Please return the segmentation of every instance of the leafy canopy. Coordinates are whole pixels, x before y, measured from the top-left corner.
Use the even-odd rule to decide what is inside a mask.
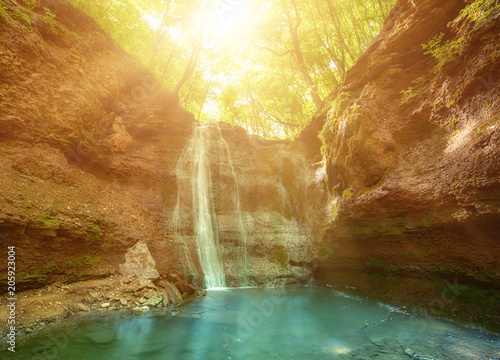
[[[70,0],[74,5],[94,18],[125,50],[134,55],[153,72],[162,85],[179,95],[181,106],[194,113],[199,121],[224,121],[247,128],[249,132],[269,137],[294,136],[323,104],[324,98],[341,83],[347,71],[378,33],[395,0],[141,0]]]

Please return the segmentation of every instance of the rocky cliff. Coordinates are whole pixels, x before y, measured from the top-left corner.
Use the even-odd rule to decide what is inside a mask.
[[[286,141],[272,141],[248,135],[244,129],[222,124],[206,124],[208,140],[203,152],[207,154],[212,182],[209,200],[214,202],[215,223],[218,230],[227,283],[231,286],[280,285],[312,282],[312,271],[315,267],[321,233],[321,219],[326,219],[326,213],[319,204],[326,203],[326,194],[323,181],[317,177],[315,167],[310,165],[311,159],[301,145]],[[183,191],[178,197],[181,208],[179,224],[172,222],[170,233],[175,234],[175,226],[179,226],[178,251],[188,244],[188,250],[179,252],[179,258],[192,260],[183,263],[183,273],[202,274],[195,247],[194,234],[195,225],[193,219],[191,197],[197,197],[191,191],[193,172],[178,170],[180,182],[177,187]],[[193,161],[188,157],[185,162]]]
[[[348,73],[343,86],[333,94],[328,109],[311,124],[308,132],[313,133],[323,126],[320,136],[329,191],[329,224],[324,239],[325,253],[315,274],[320,282],[352,287],[375,296],[419,305],[437,312],[468,313],[470,317],[498,328],[500,324],[495,310],[500,304],[500,123],[499,111],[500,47],[498,43],[500,10],[497,3],[485,1],[467,2],[456,0],[438,1],[432,0],[402,1],[397,2],[380,34]],[[306,131],[301,140],[315,146],[309,139]]]
[[[17,246],[17,289],[45,286],[57,280],[67,282],[109,276],[124,259],[125,250],[140,240],[146,241],[158,255],[157,261],[165,269],[172,269],[176,260],[170,255],[173,251],[168,237],[162,230],[161,213],[163,208],[162,195],[167,203],[170,195],[159,191],[172,181],[161,170],[168,159],[175,158],[180,145],[164,147],[158,144],[181,144],[189,134],[192,116],[179,109],[173,97],[159,88],[133,58],[119,49],[94,21],[63,2],[41,3],[39,7],[31,10],[14,2],[3,2],[6,12],[0,17],[1,87],[0,117],[1,189],[1,216],[2,257],[8,244]]]
[[[17,246],[17,290],[43,287],[53,283],[68,283],[111,276],[125,260],[125,252],[140,240],[148,245],[161,275],[179,269],[188,280],[200,270],[186,268],[181,244],[176,240],[172,220],[178,197],[177,163],[193,131],[194,116],[179,107],[177,98],[159,86],[152,76],[129,55],[122,51],[95,22],[63,1],[42,1],[36,8],[29,8],[18,1],[3,1],[4,10],[0,15],[0,160],[2,171],[0,175],[0,236],[2,244],[0,256],[7,257],[7,245]],[[313,202],[323,195],[315,190],[317,183],[306,156],[293,149],[301,147],[289,143],[268,141],[248,135],[244,130],[226,125],[220,129],[231,153],[240,199],[240,208],[248,250],[248,284],[257,285],[311,281],[315,255],[311,239],[318,238],[319,230],[313,219],[318,216]],[[221,167],[217,178],[213,178],[222,251],[230,284],[237,285],[233,274],[236,241],[231,194],[225,190],[232,177]],[[5,261],[0,267],[0,277],[5,284],[7,271]]]
[[[213,185],[213,200],[222,257],[228,285],[273,285],[311,282],[313,274],[319,283],[354,288],[368,294],[406,304],[416,304],[439,313],[473,314],[476,320],[500,329],[495,311],[499,305],[500,206],[499,111],[499,12],[493,1],[477,1],[471,4],[456,0],[398,0],[381,33],[347,75],[344,85],[330,96],[328,105],[294,141],[271,141],[248,135],[242,128],[213,124],[214,142],[224,142],[224,157],[209,151]],[[113,42],[94,21],[62,1],[43,1],[33,10],[13,0],[4,0],[0,20],[0,224],[1,256],[7,258],[7,246],[16,246],[18,290],[53,286],[111,277],[125,261],[126,251],[138,243],[147,244],[161,277],[180,271],[188,281],[198,281],[201,266],[193,252],[187,261],[185,243],[192,247],[192,220],[186,211],[176,223],[180,184],[179,161],[193,133],[195,117],[179,107],[176,97],[160,87],[148,72]],[[245,243],[245,282],[241,282],[241,245]],[[6,262],[0,264],[0,280],[5,284]]]

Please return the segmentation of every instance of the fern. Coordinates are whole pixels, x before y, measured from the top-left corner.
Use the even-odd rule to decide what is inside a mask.
[[[0,0],[0,16],[4,16],[8,14],[6,12],[5,9],[6,9],[3,5],[2,0]]]
[[[13,14],[12,12],[12,17],[13,17],[18,20],[18,21],[29,29],[31,29],[32,22],[31,18],[19,10],[14,10]]]
[[[30,10],[33,10],[37,5],[37,0],[23,0],[24,5]]]
[[[433,56],[438,62],[436,68],[438,69],[453,60],[454,56],[458,51],[465,39],[462,37],[452,41],[448,40],[441,45],[444,34],[440,33],[434,37],[427,43],[422,45],[423,49],[426,50],[424,54],[429,54]]]
[[[500,14],[500,5],[499,0],[475,0],[472,4],[462,10],[461,9],[461,14],[471,21],[478,23],[483,21],[487,19],[491,16],[496,14]]]

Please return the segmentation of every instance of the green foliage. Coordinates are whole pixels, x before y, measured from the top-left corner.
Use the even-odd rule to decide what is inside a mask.
[[[430,52],[433,56],[434,54],[435,53],[431,52],[440,47],[442,40],[444,36],[444,33],[440,33],[440,34],[435,36],[425,44],[422,44],[422,46],[424,50],[429,50],[424,54],[429,54]]]
[[[44,220],[44,225],[46,228],[50,228],[57,229],[60,227],[60,223],[59,222],[55,220],[47,219],[48,220]]]
[[[463,285],[447,283],[441,293],[447,298],[451,300],[456,300],[460,302],[467,303],[471,303],[482,306],[495,306],[495,307],[500,305],[500,292],[495,289],[484,289],[469,285]]]
[[[37,269],[33,266],[30,267],[29,272],[21,272],[16,275],[16,281],[21,283],[24,282],[36,281],[37,282],[45,282],[47,279],[47,275],[55,270],[56,266],[54,262],[50,262],[42,267],[41,269]]]
[[[17,10],[17,9],[13,11],[12,16],[15,19],[28,29],[31,29],[32,21],[30,17],[29,17],[20,10]]]
[[[51,25],[54,23],[54,19],[56,16],[57,15],[53,14],[49,8],[43,7],[45,8],[43,8],[46,15],[47,16],[42,17],[40,20],[45,23]],[[72,53],[71,55],[73,55]]]
[[[33,10],[37,5],[37,0],[22,0],[24,4],[29,10]]]
[[[394,277],[393,280],[393,285],[396,286],[400,286],[401,284],[401,279],[397,277]]]
[[[414,97],[423,89],[424,89],[427,82],[425,76],[421,76],[416,79],[412,81],[408,89],[404,90],[401,91],[402,99],[403,102],[408,102]]]
[[[351,199],[353,195],[353,194],[350,188],[348,188],[344,190],[342,194],[342,198],[347,199]]]
[[[47,220],[45,219],[50,219],[52,215],[53,210],[53,206],[54,205],[50,204],[46,206],[45,210],[41,215],[42,219]]]
[[[85,256],[81,258],[74,261],[69,261],[67,262],[68,266],[74,267],[91,266],[100,262],[102,258],[98,257],[94,257],[91,255],[85,255]]]
[[[461,14],[471,21],[478,23],[482,22],[499,13],[500,5],[498,0],[475,0],[472,4],[461,10]]]
[[[85,278],[86,274],[82,272],[72,271],[67,271],[66,274],[66,283],[72,283],[76,282],[81,281]]]
[[[87,233],[86,240],[92,242],[99,239],[101,234],[101,229],[99,225],[95,223],[93,223],[89,225],[89,232]]]
[[[6,8],[6,7],[3,6],[2,0],[0,0],[0,16],[4,16],[7,15],[6,10],[5,12]]]
[[[488,280],[491,276],[495,275],[495,272],[493,271],[482,268],[478,270],[477,270],[474,276],[475,279],[480,281],[484,281]]]
[[[441,45],[444,34],[440,33],[434,37],[427,43],[422,45],[423,49],[426,50],[424,54],[430,54],[437,60],[437,64],[435,68],[436,71],[448,63],[452,61],[457,53],[461,46],[464,41],[464,37],[460,37],[454,41],[448,40]]]
[[[50,203],[41,215],[41,217],[44,223],[44,227],[47,228],[52,228],[57,229],[60,227],[60,223],[56,220],[52,219],[53,207]]]
[[[395,0],[384,1],[372,0],[332,0],[244,1],[222,16],[214,11],[213,2],[198,0],[145,0],[104,2],[97,0],[69,0],[73,5],[93,17],[114,40],[152,72],[165,88],[178,91],[181,106],[194,113],[200,121],[218,120],[242,126],[253,133],[269,137],[293,137],[308,122],[319,106],[312,100],[323,99],[342,83],[346,72],[378,33]]]
[[[368,275],[370,283],[371,282],[378,282],[382,283],[387,282],[387,278],[386,276],[379,273],[372,273]]]

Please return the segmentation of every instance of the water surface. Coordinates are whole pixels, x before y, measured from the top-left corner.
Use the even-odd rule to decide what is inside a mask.
[[[409,316],[392,312],[395,308],[372,300],[346,296],[328,289],[308,288],[288,288],[284,289],[233,289],[210,291],[208,296],[197,298],[182,307],[179,312],[162,310],[141,314],[120,311],[102,316],[94,316],[78,323],[72,322],[41,334],[18,346],[17,359],[104,360],[158,360],[173,359],[177,360],[266,359],[378,359],[382,360],[411,359],[404,353],[407,348],[433,359],[479,359],[500,358],[500,336],[445,321],[424,316]]]

